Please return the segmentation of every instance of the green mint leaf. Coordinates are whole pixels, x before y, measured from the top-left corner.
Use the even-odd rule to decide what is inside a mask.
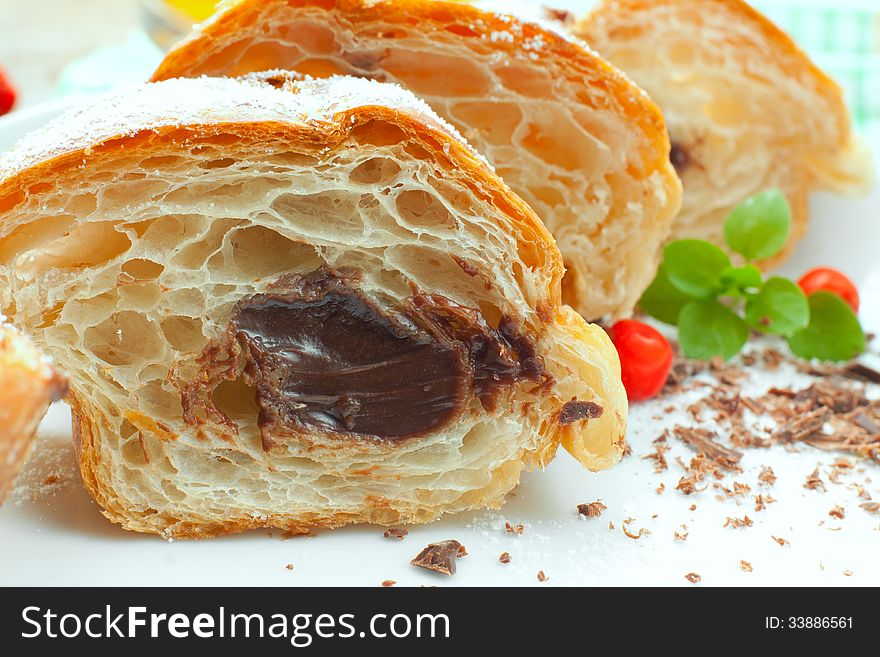
[[[793,353],[802,358],[832,361],[848,361],[865,350],[865,337],[857,318],[850,306],[835,294],[821,291],[809,295],[810,320],[808,327],[788,337],[788,344]]]
[[[638,304],[642,311],[664,323],[674,325],[678,324],[678,316],[681,310],[692,298],[674,286],[670,281],[665,267],[661,266],[654,281],[645,291]]]
[[[670,242],[665,248],[663,264],[672,285],[689,296],[699,299],[712,299],[722,290],[721,274],[731,265],[729,257],[717,246],[701,240],[690,239]]]
[[[791,227],[791,212],[788,202],[780,190],[772,189],[750,197],[734,208],[725,223],[724,232],[725,239],[730,248],[741,254],[748,260],[764,259],[779,253],[787,241]]]
[[[687,358],[706,360],[716,356],[722,356],[725,360],[731,358],[739,352],[748,339],[749,330],[745,322],[730,309],[716,301],[692,301],[683,308],[679,316],[679,341]]]
[[[757,295],[749,300],[746,306],[746,320],[751,327],[766,333],[782,335],[788,335],[806,328],[810,321],[810,308],[806,297],[800,287],[787,279],[775,277],[769,279]]]
[[[729,267],[724,270],[721,275],[722,284],[726,291],[742,294],[748,291],[758,290],[762,287],[763,279],[761,271],[754,265],[747,264],[741,267]]]

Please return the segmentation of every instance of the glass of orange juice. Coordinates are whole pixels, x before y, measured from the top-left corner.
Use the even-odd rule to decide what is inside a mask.
[[[210,16],[215,10],[220,0],[141,0],[141,12],[144,29],[153,41],[165,51],[184,36],[189,33],[194,23],[201,22]]]

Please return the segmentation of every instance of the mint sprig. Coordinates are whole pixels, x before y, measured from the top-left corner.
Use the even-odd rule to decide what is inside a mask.
[[[791,232],[791,211],[784,194],[774,189],[755,195],[734,208],[725,223],[724,236],[730,250],[742,257],[738,265],[720,248],[703,240],[689,239],[671,242],[664,249],[664,257],[656,278],[638,302],[642,310],[662,322],[678,326],[680,343],[686,357],[705,360],[717,356],[728,359],[739,353],[748,339],[749,329],[785,337],[793,353],[802,358],[842,361],[851,359],[865,350],[865,336],[854,312],[839,296],[826,292],[817,292],[807,297],[796,283],[781,277],[765,278],[752,261],[770,258],[782,250]]]

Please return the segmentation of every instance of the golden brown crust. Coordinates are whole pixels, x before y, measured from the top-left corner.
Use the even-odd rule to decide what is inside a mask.
[[[537,60],[567,75],[582,74],[589,84],[601,85],[608,96],[602,96],[640,127],[644,134],[652,137],[653,142],[646,151],[645,167],[649,170],[662,167],[668,146],[662,113],[647,95],[639,92],[621,72],[583,45],[537,25],[529,24],[521,31],[510,31],[511,17],[486,11],[464,3],[439,0],[280,0],[238,0],[224,6],[218,14],[168,53],[151,77],[153,82],[179,77],[188,77],[203,74],[227,74],[235,76],[276,68],[284,68],[283,63],[272,59],[261,68],[257,63],[243,62],[238,70],[227,70],[198,65],[213,40],[225,42],[234,34],[259,23],[263,15],[270,12],[273,4],[283,4],[293,7],[313,7],[337,12],[343,20],[355,25],[385,24],[410,28],[414,21],[431,23],[438,28],[451,22],[465,24],[475,40],[500,33],[506,34],[503,39],[491,40],[491,49],[508,55],[520,53],[540,36],[543,47],[533,50]],[[588,101],[598,102],[599,98],[587,97]]]
[[[604,0],[581,20],[575,31],[585,37],[591,36],[591,23],[626,21],[638,16],[639,12],[656,10],[665,6],[684,6],[693,15],[695,28],[699,29],[701,12],[729,12],[732,22],[746,22],[773,46],[773,63],[782,67],[786,74],[794,78],[809,77],[822,94],[839,101],[841,113],[834,117],[842,135],[847,135],[849,128],[848,113],[844,104],[840,86],[814,63],[792,38],[759,11],[743,0]],[[729,43],[734,46],[737,38],[731,33]],[[650,31],[650,25],[645,25],[646,31]]]
[[[773,187],[784,191],[792,208],[793,229],[784,251],[764,266],[773,266],[788,256],[808,229],[808,194],[823,188],[845,194],[862,194],[871,187],[874,177],[870,154],[853,133],[842,90],[784,32],[746,2],[738,0],[605,0],[575,26],[574,31],[647,90],[666,114],[685,193],[682,209],[673,225],[672,238],[697,237],[723,245],[723,223],[733,207],[748,196]]]

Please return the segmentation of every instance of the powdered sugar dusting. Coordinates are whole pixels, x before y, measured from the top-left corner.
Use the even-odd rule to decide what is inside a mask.
[[[77,489],[82,486],[77,468],[73,445],[68,432],[41,432],[35,445],[33,453],[16,479],[15,484],[10,493],[8,502],[18,508],[28,504],[51,505],[58,501],[63,501],[72,489]],[[46,425],[69,426],[69,410],[63,404],[55,404],[48,411]]]
[[[384,106],[408,115],[466,145],[466,141],[455,129],[433,112],[427,104],[399,86],[358,78],[338,76],[322,80],[306,79],[286,85],[284,89],[277,89],[256,79],[235,79],[219,78],[177,79],[136,86],[112,93],[68,112],[42,129],[27,136],[9,151],[0,156],[0,181],[13,176],[34,165],[67,154],[82,151],[86,157],[92,148],[115,138],[172,127],[234,123],[283,122],[305,127],[317,123],[336,123],[336,114],[368,106]]]

